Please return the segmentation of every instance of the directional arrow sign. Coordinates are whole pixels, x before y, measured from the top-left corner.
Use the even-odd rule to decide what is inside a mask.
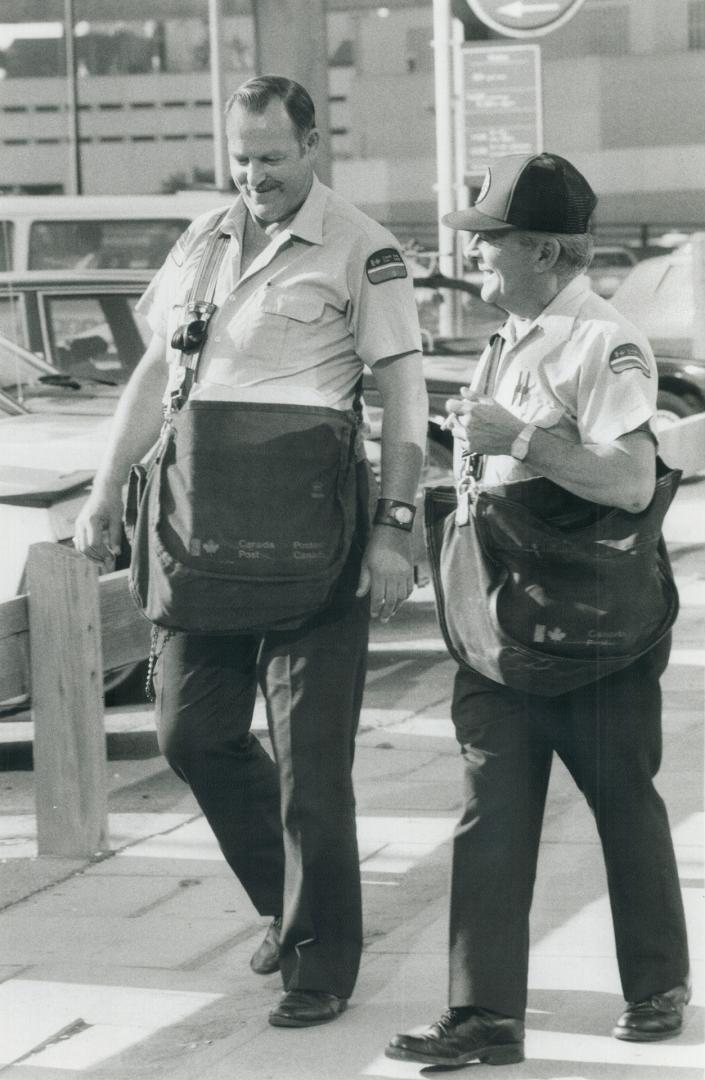
[[[533,37],[551,32],[572,18],[583,4],[585,0],[466,0],[470,7],[479,19],[491,28],[506,36],[517,37]]]

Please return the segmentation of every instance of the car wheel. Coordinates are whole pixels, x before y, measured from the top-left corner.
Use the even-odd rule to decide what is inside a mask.
[[[702,411],[702,404],[691,394],[677,394],[671,391],[659,390],[657,401],[656,421],[657,429],[661,429],[672,425],[681,419]]]

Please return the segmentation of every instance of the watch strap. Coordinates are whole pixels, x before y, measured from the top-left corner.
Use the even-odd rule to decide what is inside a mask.
[[[380,498],[378,499],[373,523],[386,525],[410,532],[413,528],[416,509],[415,505],[397,500]]]

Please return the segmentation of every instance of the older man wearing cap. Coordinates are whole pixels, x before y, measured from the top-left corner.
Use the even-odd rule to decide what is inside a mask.
[[[612,1032],[617,1038],[635,1041],[659,1040],[679,1034],[690,993],[684,914],[667,813],[653,782],[661,755],[661,705],[659,678],[668,662],[669,638],[626,668],[556,697],[520,692],[464,667],[456,675],[452,712],[465,763],[465,808],[454,839],[450,921],[449,1009],[423,1033],[396,1035],[385,1052],[392,1058],[448,1067],[471,1062],[507,1064],[523,1060],[529,941],[529,916],[552,753],[558,753],[586,798],[595,818],[605,861],[621,980],[627,1007]],[[582,498],[637,514],[649,505],[654,488],[656,440],[653,427],[657,387],[655,363],[647,339],[604,300],[594,294],[584,273],[593,252],[588,223],[598,200],[585,179],[565,158],[548,154],[507,156],[491,165],[474,207],[447,215],[445,224],[473,234],[471,246],[483,275],[482,297],[507,311],[509,317],[480,362],[474,387],[484,386],[491,357],[496,365],[492,398],[468,388],[447,403],[459,453],[484,455],[483,486],[542,475]]]

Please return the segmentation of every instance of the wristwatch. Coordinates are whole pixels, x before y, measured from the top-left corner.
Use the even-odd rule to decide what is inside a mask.
[[[374,524],[384,524],[407,531],[412,531],[416,509],[415,505],[396,500],[379,498],[377,504],[374,520]]]
[[[536,430],[536,425],[529,423],[524,426],[511,444],[510,455],[518,460],[524,460],[528,453],[531,439]]]

